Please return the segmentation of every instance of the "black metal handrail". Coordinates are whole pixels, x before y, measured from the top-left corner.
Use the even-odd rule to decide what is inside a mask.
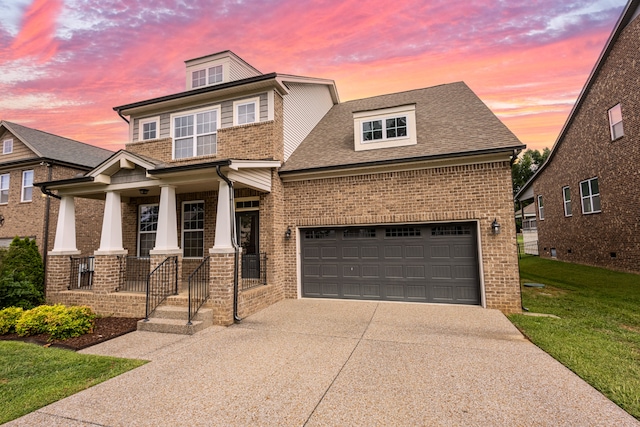
[[[70,290],[74,289],[91,290],[93,285],[94,262],[95,258],[92,256],[87,256],[85,257],[78,257],[76,258],[70,257],[70,273],[68,289]]]
[[[189,275],[188,282],[189,291],[188,298],[188,304],[189,308],[188,313],[188,325],[192,325],[192,320],[209,296],[210,261],[210,257],[206,257],[198,267]]]
[[[146,306],[145,321],[148,321],[150,316],[155,310],[168,296],[177,294],[178,286],[178,269],[177,256],[172,256],[167,258],[152,271],[147,277],[146,290]]]
[[[118,291],[139,292],[146,292],[146,288],[147,278],[150,272],[150,258],[148,257],[122,256],[124,257],[118,257],[120,262],[120,271]]]
[[[266,253],[262,252],[259,254],[242,254],[242,264],[241,268],[242,272],[242,285],[241,289],[245,290],[260,286],[267,284],[267,257]]]

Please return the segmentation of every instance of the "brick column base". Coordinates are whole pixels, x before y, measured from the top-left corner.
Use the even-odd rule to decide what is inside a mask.
[[[234,272],[234,252],[226,252],[220,253],[210,250],[210,299],[213,309],[213,318],[214,324],[226,326],[234,323],[233,310]]]
[[[96,251],[94,254],[94,262],[93,289],[94,294],[105,294],[115,292],[120,284],[120,256],[126,256],[127,251],[120,251],[107,254],[101,254]]]
[[[71,256],[80,254],[80,251],[75,251],[73,252],[58,253],[50,252],[48,254],[46,280],[46,295],[52,295],[63,291],[67,291],[70,283]]]

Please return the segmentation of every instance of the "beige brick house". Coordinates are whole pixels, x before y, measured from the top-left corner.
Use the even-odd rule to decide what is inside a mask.
[[[48,284],[50,300],[90,304],[100,312],[142,317],[158,304],[201,304],[209,308],[216,323],[229,324],[283,298],[329,298],[470,304],[512,312],[520,310],[519,278],[511,195],[510,160],[524,147],[463,82],[340,103],[334,81],[275,73],[263,74],[228,50],[186,62],[186,91],[113,108],[130,126],[130,142],[120,151],[82,177],[45,183],[41,187],[62,197],[60,213]],[[106,200],[100,243],[93,254],[95,264],[90,285],[68,272],[79,255],[73,218],[74,201],[84,198]],[[76,289],[67,289],[70,280],[84,283]]]
[[[43,257],[53,246],[53,237],[58,215],[59,201],[54,197],[46,196],[33,186],[34,182],[71,178],[79,174],[84,174],[112,155],[111,151],[48,133],[7,121],[0,121],[0,140],[2,144],[0,155],[0,247],[7,247],[15,237],[35,239]],[[78,200],[76,216],[77,225],[82,232],[77,241],[77,248],[85,252],[92,251],[99,240],[99,230],[94,226],[101,223],[103,207],[100,201]]]
[[[640,177],[637,160],[640,156],[640,18],[640,1],[636,0],[628,3],[568,118],[546,162],[515,197],[520,200],[534,200],[537,218],[538,246],[540,256],[640,273],[640,191],[636,185]]]

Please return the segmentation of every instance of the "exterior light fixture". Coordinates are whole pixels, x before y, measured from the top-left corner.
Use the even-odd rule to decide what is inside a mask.
[[[496,235],[500,233],[500,224],[496,221],[498,220],[494,218],[494,220],[491,224],[491,227],[492,233]]]
[[[291,237],[292,231],[290,227],[287,227],[287,230],[285,232],[285,237],[286,239],[290,239]]]
[[[142,189],[139,189],[140,194],[143,195],[147,195],[149,191],[149,190],[145,188],[140,188]]]

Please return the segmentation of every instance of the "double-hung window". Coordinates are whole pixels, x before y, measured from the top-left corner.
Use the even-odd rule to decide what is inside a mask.
[[[407,137],[407,116],[400,116],[398,117],[367,121],[362,121],[362,142],[365,143],[371,141],[384,140],[398,138]]]
[[[159,124],[159,120],[156,116],[156,118],[146,119],[140,120],[139,126],[140,130],[139,140],[150,140],[158,138]]]
[[[218,109],[211,109],[188,114],[178,115],[172,116],[174,148],[174,159],[177,159],[216,154],[217,150],[217,134],[219,111]]]
[[[23,172],[22,177],[22,182],[21,201],[24,202],[32,201],[33,183],[33,176],[34,170],[28,170]]]
[[[182,216],[182,237],[183,257],[188,258],[199,258],[203,257],[204,251],[204,222],[205,218],[204,205],[204,201],[192,201],[183,203]]]
[[[158,216],[159,208],[158,204],[150,204],[148,205],[139,205],[139,211],[138,256],[143,257],[150,257],[150,252],[155,246],[158,223]]]
[[[566,186],[562,189],[563,194],[564,212],[565,216],[567,217],[572,216],[571,197],[570,191],[570,187]]]
[[[624,134],[622,119],[621,104],[617,104],[617,105],[608,110],[609,121],[610,127],[611,136],[611,140],[615,140],[623,136]]]
[[[246,124],[253,123],[257,122],[258,118],[258,112],[259,98],[252,98],[254,99],[237,101],[233,102],[234,108],[234,125],[241,125]]]
[[[3,174],[1,175],[0,176],[0,204],[7,204],[8,202],[9,196],[10,174]]]
[[[598,179],[597,177],[591,179],[583,181],[580,184],[581,197],[582,205],[582,210],[583,214],[597,213],[601,211],[600,197]]]
[[[538,195],[538,210],[539,218],[540,220],[544,220],[544,210],[543,197],[542,195]]]
[[[2,153],[5,154],[11,154],[13,151],[13,139],[7,139],[3,140],[3,149]]]

